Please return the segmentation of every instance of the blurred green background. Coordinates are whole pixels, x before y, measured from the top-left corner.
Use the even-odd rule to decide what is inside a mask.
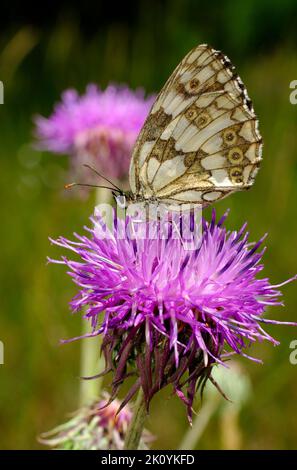
[[[35,439],[38,434],[55,426],[77,407],[79,380],[79,343],[60,346],[58,340],[80,334],[80,316],[70,316],[68,302],[75,292],[75,288],[63,268],[46,265],[46,256],[58,256],[60,251],[49,245],[48,236],[70,235],[74,231],[81,231],[92,211],[95,194],[85,201],[66,196],[62,190],[68,165],[68,159],[32,150],[32,116],[37,113],[48,115],[64,88],[75,87],[82,93],[89,82],[95,82],[104,87],[110,81],[125,82],[132,87],[142,86],[149,92],[158,91],[177,62],[196,44],[207,42],[224,51],[235,64],[247,87],[260,120],[260,129],[264,138],[264,161],[252,191],[235,195],[216,205],[219,215],[229,206],[232,210],[226,226],[236,229],[248,219],[252,239],[257,239],[268,230],[265,272],[275,284],[297,273],[296,237],[297,233],[297,107],[289,102],[289,83],[297,77],[297,4],[295,0],[197,1],[193,0],[157,2],[147,0],[120,3],[86,2],[79,11],[68,2],[51,2],[46,11],[36,10],[27,3],[22,6],[13,1],[1,8],[0,56],[0,77],[5,87],[5,103],[0,106],[1,197],[2,205],[1,227],[2,247],[0,338],[5,347],[5,364],[0,366],[0,449],[41,448]],[[265,360],[263,366],[251,363],[243,358],[238,361],[250,375],[253,393],[241,411],[239,421],[242,437],[242,449],[297,449],[297,367],[289,363],[289,343],[297,337],[297,328],[269,326],[268,331],[282,342],[277,348],[264,344],[253,348],[252,353]],[[175,449],[188,426],[184,406],[166,390],[153,401],[148,428],[158,436],[153,447]],[[274,308],[270,313],[274,319],[297,320],[297,294],[296,283],[283,287],[286,308]],[[217,412],[199,442],[199,449],[213,449],[224,447],[221,418]]]

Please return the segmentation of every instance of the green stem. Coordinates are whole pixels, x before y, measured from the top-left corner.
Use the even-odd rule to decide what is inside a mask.
[[[90,377],[96,375],[104,370],[104,360],[102,356],[100,356],[101,340],[101,336],[83,339],[81,343],[81,352],[80,375],[82,377]],[[80,406],[88,405],[93,401],[99,398],[102,385],[102,378],[99,379],[81,380],[80,385]],[[111,204],[111,192],[103,188],[98,188],[96,192],[96,204],[104,203],[107,204]],[[84,334],[91,332],[90,326],[86,319],[83,319],[82,329]]]
[[[81,340],[81,354],[80,373],[81,377],[91,377],[99,373],[104,370],[104,364],[103,359],[100,355],[100,350],[101,342],[98,336],[93,338],[88,338]],[[102,382],[102,378],[94,379],[87,380],[81,379],[80,384],[80,406],[88,405],[99,397]],[[82,319],[82,330],[83,334],[90,333],[90,327],[86,319]]]
[[[147,414],[146,406],[142,389],[140,389],[135,404],[133,417],[127,432],[124,447],[125,450],[138,450],[139,444],[143,430]]]
[[[212,416],[215,412],[219,405],[219,401],[215,398],[210,400],[204,404],[199,412],[192,425],[187,432],[184,437],[179,447],[179,450],[194,450],[200,438],[208,424]]]

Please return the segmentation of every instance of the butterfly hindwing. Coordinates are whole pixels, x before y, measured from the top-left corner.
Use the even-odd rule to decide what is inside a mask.
[[[134,193],[146,199],[154,198],[164,202],[180,204],[190,202],[206,204],[226,196],[232,192],[250,187],[257,171],[261,157],[261,137],[257,128],[257,119],[241,80],[235,75],[228,59],[208,46],[202,45],[190,52],[177,67],[158,96],[138,138],[132,157],[130,171],[130,185]]]

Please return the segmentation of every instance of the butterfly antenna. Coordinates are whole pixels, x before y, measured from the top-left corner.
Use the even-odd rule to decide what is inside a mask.
[[[84,164],[83,166],[89,169],[95,173],[95,174],[103,179],[113,186],[119,191],[122,193],[123,191],[110,180],[109,179],[105,177],[94,168],[90,165],[88,164]]]
[[[121,193],[122,195],[122,191],[120,189],[116,188],[117,189],[101,185],[88,184],[84,183],[78,183],[74,182],[74,183],[67,184],[63,187],[66,189],[70,189],[73,187],[78,186],[85,187],[100,188],[107,189],[113,191],[117,191]]]

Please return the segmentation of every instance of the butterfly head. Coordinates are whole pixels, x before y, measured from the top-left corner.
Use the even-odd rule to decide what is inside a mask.
[[[134,193],[131,191],[123,191],[119,192],[115,190],[116,191],[112,191],[112,194],[117,205],[118,206],[122,208],[124,208],[129,204],[136,201],[136,199]]]

